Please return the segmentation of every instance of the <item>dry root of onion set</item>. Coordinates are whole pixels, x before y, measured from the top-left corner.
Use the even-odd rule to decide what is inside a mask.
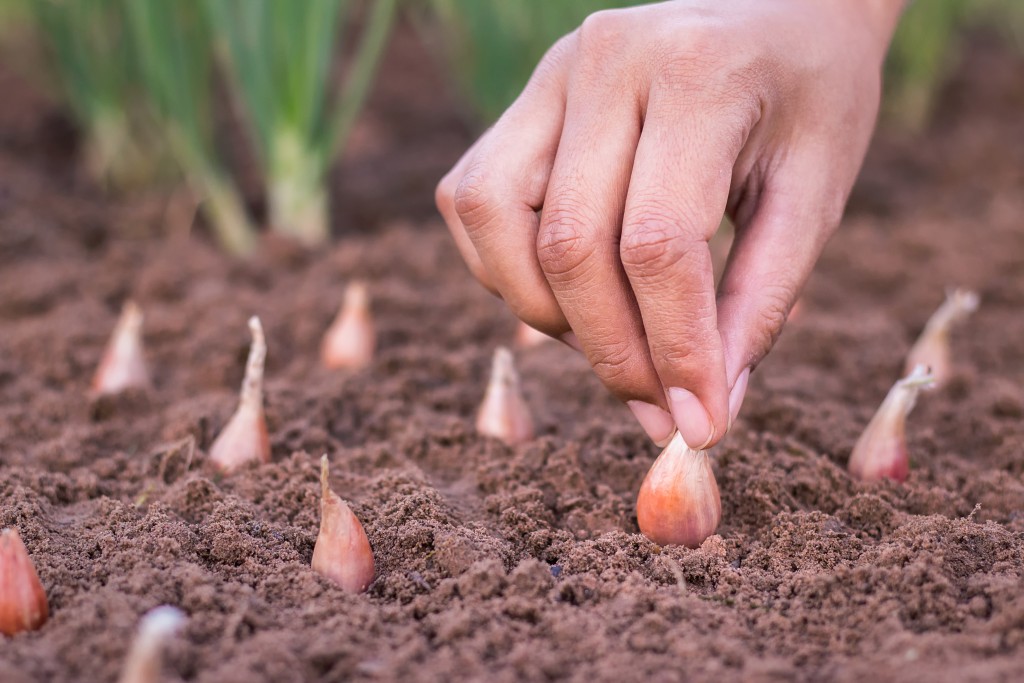
[[[907,375],[895,383],[851,451],[848,466],[851,475],[862,480],[905,480],[911,467],[905,436],[906,420],[921,390],[940,386],[950,379],[952,364],[949,341],[951,327],[978,308],[978,296],[972,292],[953,289],[929,321],[907,357]],[[637,501],[637,520],[641,532],[657,544],[696,547],[716,531],[722,512],[719,491],[708,452],[691,450],[677,432],[654,462],[640,488]],[[321,457],[321,523],[310,567],[346,592],[359,593],[368,589],[375,576],[374,552],[363,527],[351,509],[330,487],[328,455]],[[270,443],[263,407],[263,380],[267,348],[261,321],[255,316],[249,320],[252,341],[237,409],[209,448],[209,462],[222,475],[230,475],[249,465],[270,462]],[[5,529],[0,532],[0,633],[6,636],[40,628],[50,615],[45,590],[17,530]],[[510,349],[499,347],[494,353],[488,386],[476,417],[476,431],[512,446],[535,439],[535,428]],[[326,368],[360,369],[372,364],[376,341],[367,285],[356,281],[348,286],[340,312],[325,334],[321,346],[321,361]],[[99,395],[152,387],[143,349],[141,309],[129,300],[124,308],[92,381],[91,393]],[[166,605],[144,615],[119,680],[123,683],[148,683],[159,679],[163,647],[185,622],[184,614]],[[551,338],[522,324],[517,329],[515,344],[520,348],[531,347]]]

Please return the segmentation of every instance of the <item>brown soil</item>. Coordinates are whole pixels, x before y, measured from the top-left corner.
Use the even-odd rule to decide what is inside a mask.
[[[431,184],[468,139],[427,60],[403,39],[338,180],[341,241],[323,253],[307,254],[269,240],[248,264],[226,260],[203,238],[159,238],[161,205],[153,199],[111,200],[74,171],[74,135],[57,110],[5,67],[0,72],[0,456],[0,525],[19,528],[49,595],[52,618],[40,631],[0,642],[0,681],[114,681],[139,615],[160,603],[179,605],[191,618],[167,656],[166,681],[492,680],[1011,681],[1024,669],[1024,228],[1024,94],[1021,59],[978,46],[944,95],[940,119],[923,139],[885,135],[876,142],[844,227],[830,246],[777,350],[753,376],[744,416],[714,457],[724,509],[721,531],[698,550],[656,547],[636,531],[634,496],[656,450],[574,353],[554,343],[519,354],[520,369],[543,436],[513,449],[474,435],[472,421],[493,347],[510,339],[515,325],[500,303],[472,282],[430,208]],[[984,306],[954,340],[958,376],[946,390],[923,397],[909,424],[913,469],[906,485],[854,483],[843,467],[852,444],[899,371],[902,356],[950,283],[978,288]],[[269,344],[267,406],[274,461],[230,478],[212,476],[203,454],[234,408],[248,342],[246,318],[256,312],[265,322]],[[308,568],[318,524],[318,457],[330,453],[335,488],[354,504],[377,554],[378,578],[366,595],[346,596]],[[357,276],[371,281],[380,333],[380,357],[363,373],[328,373],[318,368],[316,350],[346,281]],[[122,300],[130,295],[142,303],[155,390],[91,402],[86,389]]]

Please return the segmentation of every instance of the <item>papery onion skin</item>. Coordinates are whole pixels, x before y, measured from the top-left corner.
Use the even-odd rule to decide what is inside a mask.
[[[904,482],[909,474],[910,464],[905,435],[906,418],[914,407],[919,391],[934,384],[933,377],[924,366],[919,365],[906,377],[896,382],[855,444],[848,461],[848,470],[855,478],[866,481],[875,481],[888,478],[898,482]]]
[[[343,304],[336,318],[325,334],[321,346],[321,361],[328,369],[360,369],[368,366],[373,360],[376,344],[376,332],[369,306],[369,295],[367,285],[360,281],[354,281],[346,288]]]
[[[953,373],[953,362],[950,344],[950,333],[955,324],[966,319],[970,314],[977,310],[980,299],[975,292],[962,289],[954,289],[949,292],[945,301],[933,314],[908,354],[905,363],[904,374],[909,374],[919,365],[929,368],[936,388],[946,385]]]
[[[311,565],[314,570],[329,579],[344,590],[351,593],[361,593],[369,587],[375,577],[375,566],[372,548],[362,525],[350,508],[329,486],[329,468],[328,459],[325,454],[321,460],[321,524],[313,553]]]
[[[722,514],[720,494],[707,452],[690,450],[678,431],[653,464],[641,486],[637,501],[637,519],[641,532],[651,540],[661,545],[681,545],[691,548],[699,547],[718,527]]]
[[[91,390],[94,395],[115,394],[131,388],[148,388],[151,384],[150,378],[144,355],[141,331],[143,320],[142,311],[135,302],[128,300],[124,305],[122,311],[91,384]]]
[[[45,590],[17,530],[9,528],[0,531],[0,633],[7,636],[13,636],[21,632],[39,629],[48,619],[49,609]]]
[[[532,440],[535,436],[535,427],[529,408],[522,394],[519,377],[514,364],[512,353],[507,348],[499,347],[494,354],[491,373],[485,396],[477,415],[476,426],[477,431],[486,436],[497,438],[509,445],[514,445]]]
[[[242,386],[238,408],[210,447],[209,460],[222,473],[231,474],[252,462],[265,463],[270,461],[270,443],[263,406],[263,380],[266,351],[266,344],[262,326],[258,317],[254,316],[248,321],[253,338]]]

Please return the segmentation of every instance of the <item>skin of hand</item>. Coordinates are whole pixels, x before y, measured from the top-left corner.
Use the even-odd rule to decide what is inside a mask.
[[[883,60],[904,3],[899,0],[674,0],[596,13],[551,48],[514,104],[463,156],[437,187],[436,201],[471,272],[524,322],[582,351],[603,383],[630,407],[652,440],[663,446],[677,427],[691,448],[709,448],[725,434],[742,404],[749,374],[772,347],[817,258],[839,222],[873,130],[879,103]],[[737,235],[716,295],[708,243],[725,213],[734,221]]]

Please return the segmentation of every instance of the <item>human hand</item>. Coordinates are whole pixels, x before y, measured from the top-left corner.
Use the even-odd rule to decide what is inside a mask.
[[[519,98],[440,182],[436,201],[470,270],[525,322],[581,350],[605,385],[629,406],[652,439],[663,445],[677,427],[691,448],[709,447],[722,438],[741,406],[749,373],[772,347],[821,250],[836,227],[869,142],[878,107],[882,61],[903,4],[902,0],[674,0],[662,3],[596,13],[548,51]],[[736,225],[736,238],[716,297],[708,242],[727,213]]]

